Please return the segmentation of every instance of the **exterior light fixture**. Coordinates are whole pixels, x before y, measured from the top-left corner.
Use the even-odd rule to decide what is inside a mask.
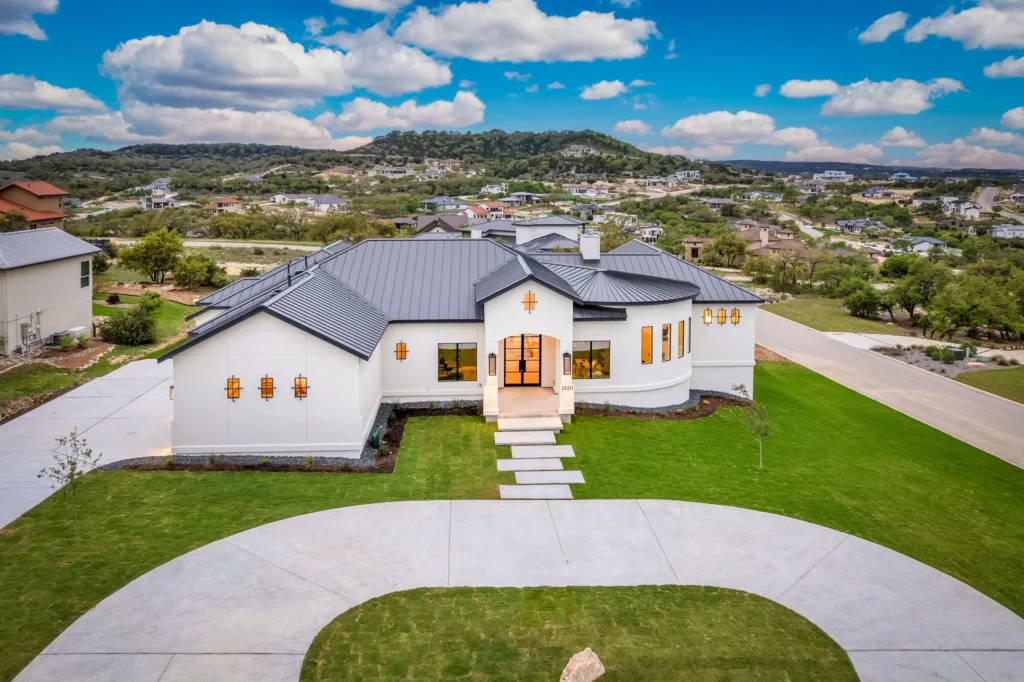
[[[529,291],[524,294],[524,298],[523,302],[524,306],[524,310],[531,313],[535,310],[536,306],[536,294],[531,291]]]
[[[308,378],[300,375],[294,379],[294,397],[300,399],[300,400],[308,397]]]
[[[173,401],[174,399],[174,386],[170,384],[169,391],[169,399]]]
[[[240,398],[240,394],[241,388],[240,383],[240,379],[234,376],[227,379],[226,394],[228,399],[235,401]]]
[[[273,378],[269,377],[269,375],[265,375],[265,377],[260,380],[260,397],[268,401],[274,397],[274,393],[275,387]]]
[[[495,353],[490,353],[488,356],[488,376],[496,376],[497,372],[497,357]]]
[[[740,310],[737,308],[733,308],[731,311],[731,318],[730,320],[733,325],[738,325],[741,319]]]
[[[712,324],[713,318],[713,312],[710,308],[706,308],[703,312],[703,323],[709,326]]]
[[[572,356],[568,351],[563,354],[563,374],[566,376],[570,376],[572,373]]]
[[[726,322],[726,310],[723,308],[719,308],[717,315],[717,320],[719,325],[724,325]]]
[[[397,361],[403,361],[407,359],[408,350],[407,349],[407,344],[403,341],[401,341],[396,344],[396,348],[395,352]]]

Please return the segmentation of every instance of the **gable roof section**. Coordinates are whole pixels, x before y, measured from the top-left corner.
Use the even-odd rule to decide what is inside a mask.
[[[700,293],[699,287],[688,282],[606,270],[601,268],[564,264],[548,264],[551,270],[570,284],[577,293],[582,301],[592,305],[645,305],[665,303],[694,298]]]
[[[62,219],[67,217],[64,213],[49,211],[42,211],[29,208],[9,200],[0,197],[0,213],[15,212],[19,212],[23,214],[28,221],[36,221],[58,219]]]
[[[53,227],[4,233],[0,233],[0,271],[13,269],[97,253],[100,249],[57,228]]]
[[[548,234],[515,246],[514,248],[523,253],[538,253],[555,250],[579,250],[579,241],[570,239],[558,234]]]
[[[524,282],[534,281],[563,295],[578,303],[582,302],[574,288],[566,281],[550,270],[546,265],[522,255],[516,255],[514,258],[476,282],[474,286],[476,303],[483,303]]]
[[[69,193],[47,182],[41,181],[17,181],[4,186],[0,188],[0,193],[11,187],[17,187],[29,192],[38,197],[63,196]]]
[[[439,226],[446,231],[453,231],[465,225],[469,225],[469,218],[456,214],[439,214],[441,215],[423,216],[417,217],[417,233],[425,231],[435,226]]]

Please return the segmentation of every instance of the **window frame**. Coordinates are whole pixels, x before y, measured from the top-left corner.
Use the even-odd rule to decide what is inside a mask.
[[[309,387],[308,382],[308,378],[300,374],[300,375],[294,378],[293,385],[294,397],[301,400],[309,397],[308,394]]]
[[[740,324],[741,318],[741,313],[739,307],[734,307],[730,312],[730,320],[731,324],[736,325]]]
[[[643,326],[641,329],[641,365],[647,365],[653,364],[653,326]]]
[[[681,358],[685,357],[685,352],[686,338],[685,334],[686,330],[686,322],[682,320],[678,322],[677,339],[677,357]]]
[[[727,310],[723,307],[717,311],[717,321],[719,325],[725,325],[727,321]]]
[[[573,359],[572,370],[572,378],[582,380],[610,380],[611,376],[610,367],[611,362],[610,340],[599,340],[597,341],[573,341],[573,346],[572,355]],[[606,372],[603,376],[593,377],[594,355],[594,344],[606,344],[606,347],[600,350],[607,350],[608,354],[608,362],[606,368]],[[576,352],[586,352],[588,356],[587,363],[587,376],[577,376]],[[582,349],[577,349],[577,344],[586,345],[586,351]]]
[[[92,268],[91,260],[82,260],[80,263],[80,289],[91,288],[92,284],[91,272]]]
[[[268,375],[266,375],[260,379],[260,398],[268,401],[274,398],[276,385],[274,383],[274,379]]]
[[[442,360],[440,354],[442,350],[453,350],[450,348],[442,348],[446,346],[454,346],[455,354],[455,368],[452,376],[455,378],[442,378],[439,371],[437,378],[438,383],[467,382],[474,382],[478,381],[479,374],[478,361],[478,344],[475,342],[455,342],[453,343],[438,343],[438,364],[440,368]],[[476,357],[474,362],[470,365],[462,365],[462,351],[472,349]],[[474,369],[474,378],[462,378],[463,369],[470,366]]]
[[[662,337],[661,341],[662,345],[661,354],[662,358],[662,362],[670,362],[672,358],[672,345],[671,341],[672,333],[672,326],[670,322],[669,324],[662,324]]]
[[[239,378],[233,375],[228,378],[225,389],[227,398],[232,401],[236,401],[240,398],[240,394],[242,389]]]

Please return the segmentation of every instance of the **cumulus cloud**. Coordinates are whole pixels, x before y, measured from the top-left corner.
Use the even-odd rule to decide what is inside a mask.
[[[1001,125],[1006,128],[1017,129],[1024,128],[1024,106],[1009,110],[1005,113],[1001,120]]]
[[[468,89],[474,87],[477,83],[468,79],[461,79],[458,84],[460,89]]]
[[[787,161],[822,162],[872,163],[883,156],[883,150],[875,145],[865,144],[859,144],[849,149],[825,145],[808,147],[798,150],[787,151],[785,155]]]
[[[33,18],[34,14],[56,14],[59,0],[3,0],[0,4],[0,35],[23,35],[35,40],[47,40],[46,34]]]
[[[11,142],[7,144],[0,144],[0,161],[20,160],[29,158],[57,153],[64,151],[59,145],[52,145],[41,147],[37,147],[21,142]]]
[[[758,97],[764,97],[772,91],[772,86],[769,84],[760,84],[755,87],[754,95]]]
[[[413,0],[331,0],[332,4],[351,9],[364,10],[379,13],[391,13],[409,4]]]
[[[13,130],[7,130],[0,128],[0,142],[8,142],[23,143],[27,145],[47,145],[60,142],[60,136],[53,133],[44,131],[36,127],[23,127]]]
[[[102,110],[106,108],[102,102],[78,88],[62,88],[32,77],[13,74],[0,75],[0,109],[32,109],[65,111],[88,110]]]
[[[530,93],[535,93],[539,91],[539,84],[533,84],[525,88],[525,92]]]
[[[839,84],[832,80],[790,80],[782,85],[779,92],[784,96],[790,98],[807,98],[833,95],[837,94],[840,90]]]
[[[1024,149],[1024,136],[1016,133],[991,129],[992,128],[983,127],[972,130],[964,140],[973,145],[993,147],[1009,146]]]
[[[821,111],[823,115],[845,116],[849,117],[896,114],[917,114],[933,106],[933,100],[944,95],[964,90],[962,83],[951,78],[940,78],[922,82],[902,78],[891,81],[874,82],[866,79],[843,87],[824,104]]]
[[[821,143],[816,132],[810,128],[802,127],[791,127],[774,131],[767,139],[759,141],[760,143],[772,146],[782,146],[796,148],[801,148],[817,146]]]
[[[646,51],[646,41],[658,35],[655,23],[644,19],[621,19],[610,13],[586,11],[568,17],[548,15],[538,8],[535,0],[489,0],[485,2],[464,2],[440,7],[434,12],[420,5],[396,30],[395,36],[403,42],[421,47],[443,56],[461,57],[483,62],[503,61],[516,63],[533,61],[550,62],[573,61],[585,62],[641,57]]]
[[[641,88],[651,86],[656,84],[653,82],[641,79],[633,79],[628,85],[629,88]]]
[[[927,146],[927,143],[916,133],[907,130],[900,126],[895,126],[883,135],[878,144],[884,147],[918,148]]]
[[[976,0],[973,7],[957,11],[951,8],[938,17],[922,19],[905,33],[904,37],[907,42],[918,43],[930,36],[946,37],[961,42],[966,49],[976,49],[1017,48],[1024,47],[1024,3],[1020,0]]]
[[[648,135],[651,131],[651,126],[643,121],[638,119],[617,122],[612,129],[615,133],[637,135]]]
[[[987,77],[994,78],[1024,78],[1024,57],[1016,58],[1012,57],[1009,57],[999,62],[994,63],[984,68],[984,73]]]
[[[318,17],[309,17],[303,21],[307,36],[313,36],[313,37],[321,35],[328,25],[326,20],[322,17],[316,16]]]
[[[694,158],[724,158],[733,154],[734,147],[730,145],[715,145],[699,146],[688,148],[681,146],[672,145],[668,146],[650,146],[643,148],[650,153],[665,155],[679,155]]]
[[[862,44],[880,43],[886,41],[892,34],[905,28],[909,17],[909,13],[898,11],[883,16],[878,19],[866,30],[858,36],[858,41]]]
[[[530,80],[532,78],[532,74],[526,73],[522,73],[515,71],[504,71],[504,77],[509,80],[513,80],[523,82]]]
[[[585,100],[598,100],[614,98],[626,92],[628,87],[621,81],[617,80],[612,81],[604,80],[597,83],[587,86],[582,89],[581,98]]]
[[[484,121],[485,104],[474,93],[461,91],[450,101],[441,100],[419,106],[413,99],[396,106],[391,106],[362,97],[344,103],[341,114],[323,113],[313,122],[335,132],[363,132],[376,129],[451,128],[465,127]]]
[[[547,84],[547,89],[552,90],[558,90],[565,89],[566,86],[560,82],[555,81]]]
[[[749,111],[741,111],[735,114],[727,111],[717,111],[712,113],[693,115],[679,120],[673,125],[662,130],[664,136],[672,138],[687,138],[703,144],[725,144],[730,145],[761,141],[770,138],[775,130],[775,123],[773,117]]]
[[[1024,156],[1009,152],[974,145],[963,139],[957,139],[950,143],[932,145],[920,151],[917,155],[920,165],[945,168],[980,168],[1003,169],[1024,169]]]

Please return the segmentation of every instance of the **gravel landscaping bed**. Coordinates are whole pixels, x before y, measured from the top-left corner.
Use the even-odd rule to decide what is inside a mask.
[[[966,373],[983,370],[1007,369],[1015,365],[1000,356],[972,356],[964,360],[955,360],[949,363],[931,358],[920,347],[899,347],[881,346],[870,349],[876,352],[937,374],[953,378]]]

